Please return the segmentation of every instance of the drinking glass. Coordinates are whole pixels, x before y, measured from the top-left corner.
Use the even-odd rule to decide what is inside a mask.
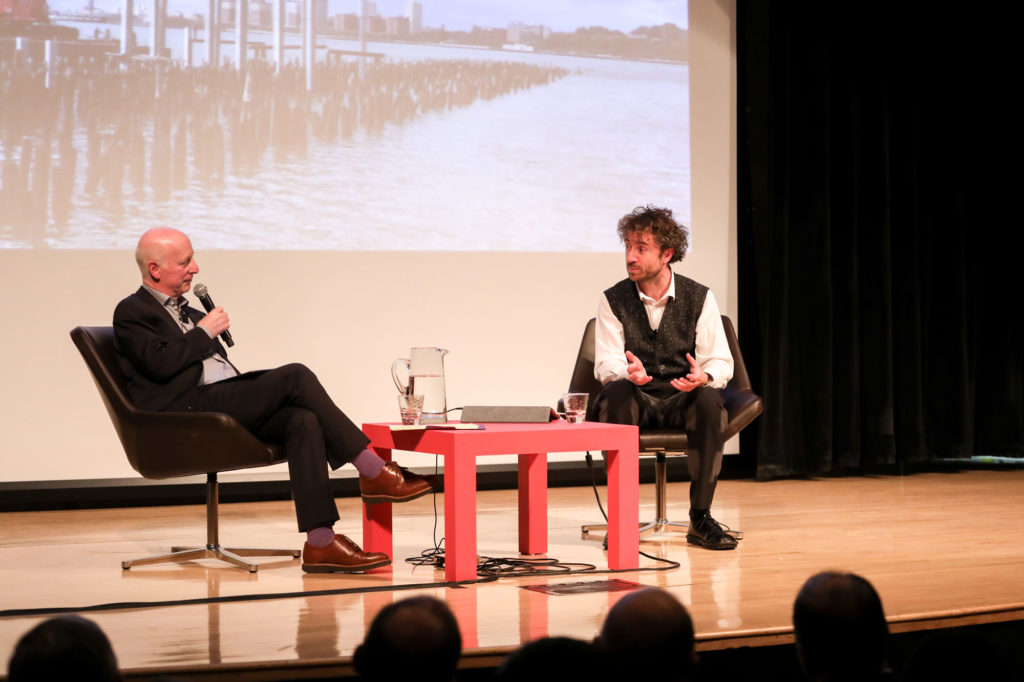
[[[586,414],[589,396],[587,393],[565,393],[563,396],[563,405],[567,422],[573,423],[580,423],[585,421]]]
[[[419,425],[424,403],[424,395],[401,394],[398,397],[402,425]]]

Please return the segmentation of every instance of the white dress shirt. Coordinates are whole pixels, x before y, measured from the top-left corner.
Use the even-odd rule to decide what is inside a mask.
[[[713,294],[709,288],[696,327],[695,360],[704,372],[711,376],[712,380],[708,385],[714,388],[724,388],[733,375],[733,362],[718,306]],[[628,378],[625,342],[623,325],[612,311],[606,295],[602,295],[599,303],[595,333],[595,377],[605,385],[611,381]],[[652,329],[657,330],[661,322],[668,300],[675,297],[675,278],[673,275],[668,290],[658,301],[637,290],[645,308]]]

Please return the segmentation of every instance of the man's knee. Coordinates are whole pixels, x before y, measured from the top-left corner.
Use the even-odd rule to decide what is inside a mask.
[[[635,385],[627,379],[620,379],[607,383],[592,404],[588,419],[605,422],[636,423],[638,410],[636,396],[637,390]]]
[[[291,363],[279,367],[270,371],[275,373],[294,388],[301,390],[309,386],[319,386],[319,381],[315,373],[302,363]]]
[[[697,389],[694,397],[694,401],[693,405],[695,412],[699,419],[708,419],[712,420],[716,423],[720,420],[724,409],[724,404],[722,392],[716,389],[702,387]]]
[[[602,390],[596,400],[603,401],[615,404],[633,400],[636,389],[635,385],[627,379],[619,379],[608,383]]]
[[[278,368],[278,370],[288,375],[303,379],[316,379],[315,373],[302,363],[289,363]]]

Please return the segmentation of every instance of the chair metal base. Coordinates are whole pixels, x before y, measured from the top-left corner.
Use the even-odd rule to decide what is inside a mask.
[[[208,546],[203,548],[186,548],[172,547],[172,553],[159,555],[127,561],[122,561],[122,570],[128,570],[134,566],[170,562],[179,562],[195,560],[205,558],[214,558],[248,570],[251,573],[257,573],[259,564],[245,561],[240,557],[275,556],[288,556],[292,558],[299,558],[302,550],[277,549],[227,548],[216,546]]]
[[[657,534],[665,532],[686,532],[690,524],[669,521],[663,518],[648,522],[639,524],[639,535],[641,536]],[[608,527],[607,524],[588,524],[581,526],[581,533],[585,535],[594,532],[607,532]]]
[[[219,543],[218,518],[218,504],[219,496],[217,476],[216,472],[207,473],[206,493],[207,511],[207,543],[205,547],[196,548],[172,547],[171,553],[120,562],[123,570],[128,570],[134,566],[171,562],[182,562],[205,558],[214,558],[247,570],[251,573],[258,572],[258,564],[245,561],[241,557],[272,556],[288,556],[294,559],[301,557],[301,550],[282,549],[224,548]]]
[[[639,533],[641,537],[666,532],[687,532],[690,524],[670,521],[667,518],[667,463],[665,451],[660,451],[656,453],[655,468],[655,487],[656,517],[654,521],[639,524]],[[581,526],[581,533],[585,535],[595,532],[607,532],[608,524],[589,524]]]

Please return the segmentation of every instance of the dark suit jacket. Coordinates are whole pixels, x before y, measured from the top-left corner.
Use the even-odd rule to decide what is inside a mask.
[[[198,327],[184,333],[157,299],[141,286],[135,293],[122,300],[114,310],[113,324],[120,365],[127,380],[132,401],[139,409],[160,410],[172,408],[187,394],[198,386],[202,375],[202,361],[215,351],[227,359],[227,353],[219,341],[210,338],[204,330]],[[195,323],[205,315],[199,311],[186,306],[185,311]]]

